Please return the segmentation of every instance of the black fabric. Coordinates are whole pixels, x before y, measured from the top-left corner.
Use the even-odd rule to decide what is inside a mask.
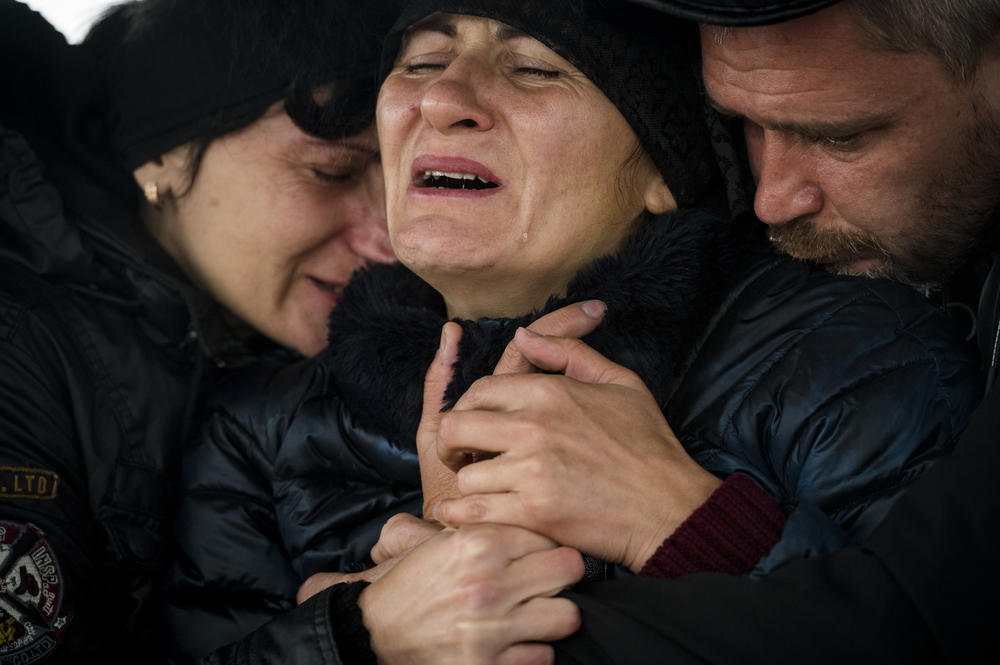
[[[16,28],[4,31],[4,39],[0,41],[0,62],[6,66],[0,67],[0,88],[6,92],[4,102],[0,107],[0,118],[9,127],[16,127],[22,131],[27,123],[52,127],[61,121],[59,111],[54,102],[63,91],[58,89],[64,84],[60,69],[71,65],[70,50],[64,38],[40,15],[26,5],[10,0],[1,0],[0,5],[0,24]]]
[[[363,623],[362,613],[357,601],[361,594],[369,584],[365,582],[355,582],[355,583],[336,585],[327,592],[329,596],[331,621],[329,625],[333,627],[342,661],[350,665],[377,665],[378,659],[371,647],[369,634]]]
[[[341,588],[330,589],[315,595],[303,603],[255,631],[245,639],[226,646],[198,661],[203,665],[369,665],[374,662],[362,657],[360,661],[350,661],[340,655],[340,645],[330,627],[343,616],[337,612],[337,596],[342,594],[348,596],[354,595],[359,591],[355,585],[341,585]],[[360,651],[365,643],[360,641],[357,647]]]
[[[444,12],[484,16],[510,25],[541,41],[579,68],[615,105],[630,124],[682,208],[706,203],[704,199],[719,183],[700,81],[696,26],[672,20],[618,0],[586,0],[579,2],[540,0],[509,2],[502,0],[413,0],[404,10],[386,42],[383,70],[393,61],[407,27],[433,12]]]
[[[76,125],[99,85],[97,70],[83,49],[69,45],[39,16],[18,3],[0,0],[0,76],[6,85],[0,99],[0,542],[0,578],[26,582],[20,591],[6,584],[2,590],[0,662],[104,663],[164,662],[157,614],[159,585],[168,556],[181,444],[195,402],[218,372],[217,362],[241,367],[257,354],[232,336],[212,302],[187,282],[138,220],[132,198],[109,185],[105,176],[117,169],[96,153],[80,161],[84,148]],[[26,561],[8,555],[27,545],[55,571],[45,580]],[[13,533],[19,541],[8,550]],[[43,593],[52,595],[47,609]],[[32,578],[39,592],[32,597]]]
[[[233,340],[213,309],[176,275],[163,272],[141,258],[156,247],[148,236],[136,235],[134,213],[81,178],[72,213],[43,174],[43,166],[19,135],[0,126],[0,182],[18,184],[0,194],[0,351],[0,507],[0,519],[10,534],[12,523],[37,527],[57,566],[61,591],[49,622],[34,620],[36,640],[58,636],[58,662],[158,662],[156,602],[159,581],[167,556],[180,447],[192,405],[215,373],[216,359],[239,367],[250,357],[246,348]],[[40,500],[12,495],[12,473],[59,479],[54,496]],[[14,634],[23,629],[23,616],[15,613]],[[134,231],[123,236],[111,230],[121,225]],[[8,645],[0,648],[0,659],[12,654]],[[65,628],[53,634],[59,619],[66,621]]]
[[[21,134],[45,165],[47,180],[60,187],[84,174],[125,201],[131,201],[137,188],[121,167],[108,158],[103,86],[94,58],[78,45],[68,45],[63,37],[40,15],[16,0],[0,0],[0,64],[0,89],[7,91],[0,103],[0,119],[7,127]],[[75,169],[65,169],[63,163],[68,157],[74,161]]]
[[[703,213],[690,212],[654,219],[633,236],[619,254],[598,259],[570,281],[565,297],[552,297],[540,311],[510,319],[455,320],[462,326],[461,361],[445,396],[452,405],[477,378],[491,373],[515,331],[545,313],[585,299],[599,299],[612,304],[601,326],[583,340],[615,362],[636,370],[662,406],[668,403],[693,344],[692,331],[700,330],[721,295],[723,277],[734,260],[734,250],[727,232],[713,218]],[[401,266],[379,265],[368,269],[372,276],[354,280],[345,290],[345,297],[330,319],[330,343],[322,356],[333,371],[333,381],[360,425],[412,448],[420,416],[423,392],[420,378],[432,359],[445,320],[443,300],[431,287]]]
[[[747,26],[777,23],[815,12],[841,0],[629,0],[636,4],[654,8],[673,16],[709,24],[737,26]]]
[[[210,2],[140,2],[121,5],[94,27],[86,42],[106,66],[112,104],[109,121],[112,128],[112,141],[128,171],[194,138],[222,135],[253,122],[272,104],[286,98],[289,115],[307,132],[326,138],[350,136],[371,122],[377,88],[376,76],[380,38],[394,13],[394,2],[373,3],[364,11],[334,0],[301,0],[293,4],[260,1],[214,0]],[[325,108],[314,103],[315,88],[332,83],[334,90]]]
[[[583,630],[556,646],[557,664],[756,663],[763,664],[831,663],[970,664],[996,661],[995,627],[1000,619],[1000,568],[996,565],[1000,539],[995,517],[1000,513],[1000,495],[995,484],[1000,455],[996,432],[1000,430],[1000,390],[993,388],[977,411],[952,455],[933,468],[904,493],[864,547],[851,548],[819,559],[792,564],[757,582],[720,575],[700,575],[669,582],[650,580],[619,581],[580,587],[567,595],[583,609]]]
[[[739,268],[726,279],[715,263],[714,231],[697,223],[703,214],[689,213],[658,220],[648,231],[661,239],[636,237],[631,261],[602,261],[589,284],[608,300],[610,322],[606,337],[589,340],[603,353],[632,367],[665,399],[668,420],[698,463],[720,476],[744,472],[791,511],[789,528],[769,557],[771,567],[868,536],[904,487],[951,448],[978,398],[979,375],[947,321],[913,290],[881,280],[837,277],[757,248],[748,248]],[[294,595],[301,581],[317,571],[361,569],[386,520],[396,512],[421,512],[420,476],[412,429],[403,432],[397,421],[415,427],[425,369],[439,344],[442,315],[421,281],[400,266],[369,270],[351,284],[335,315],[330,349],[321,356],[289,366],[273,364],[227,378],[212,403],[201,434],[185,461],[178,524],[179,557],[169,579],[171,644],[196,651],[262,629],[274,632],[279,624],[295,625]],[[458,366],[462,384],[489,367],[513,332],[514,321],[462,322],[465,336],[476,344],[462,344]],[[700,293],[685,281],[718,280],[724,296],[712,302],[708,321],[696,324]],[[662,340],[659,355],[646,346],[651,339]],[[691,232],[703,237],[689,245],[684,237]],[[337,641],[335,625],[323,629]]]

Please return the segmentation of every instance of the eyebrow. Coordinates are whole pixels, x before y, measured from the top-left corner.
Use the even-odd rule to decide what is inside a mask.
[[[530,37],[524,31],[504,24],[501,24],[498,28],[495,34],[496,38],[500,41],[505,41],[525,37]]]
[[[407,28],[403,36],[401,46],[404,48],[412,36],[420,32],[437,32],[449,37],[456,37],[457,31],[451,19],[443,15],[437,14],[433,14],[415,23]]]
[[[893,114],[876,114],[866,116],[845,121],[787,122],[783,121],[760,123],[765,128],[811,137],[829,137],[844,136],[888,125],[895,119]],[[708,103],[716,111],[726,117],[734,119],[746,119],[745,114],[732,110],[708,95]]]

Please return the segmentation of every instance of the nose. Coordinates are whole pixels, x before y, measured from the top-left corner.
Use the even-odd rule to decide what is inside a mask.
[[[486,99],[489,72],[472,58],[464,58],[460,56],[449,64],[437,79],[427,87],[421,100],[420,108],[423,118],[438,131],[446,134],[458,131],[486,131],[493,127],[494,118]]]
[[[344,237],[349,248],[357,255],[369,261],[382,262],[394,262],[396,257],[390,243],[386,222],[385,185],[381,165],[377,162],[372,162],[366,169],[364,176],[364,184],[363,203],[356,212],[353,224],[346,230]]]
[[[396,258],[390,243],[388,233],[383,222],[382,226],[360,226],[349,229],[344,236],[348,246],[354,254],[368,261],[383,263],[395,262]]]
[[[779,130],[755,128],[745,131],[751,167],[757,186],[754,204],[756,214],[759,219],[769,225],[783,224],[801,217],[818,213],[823,207],[822,190],[815,181],[812,165],[807,146],[802,145],[802,140]]]

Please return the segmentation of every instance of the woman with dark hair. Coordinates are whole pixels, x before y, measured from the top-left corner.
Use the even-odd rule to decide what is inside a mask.
[[[978,397],[976,370],[947,322],[915,292],[889,282],[838,277],[745,243],[703,208],[724,209],[733,199],[718,170],[725,139],[703,107],[693,49],[694,29],[614,1],[536,2],[413,0],[391,32],[376,116],[386,181],[388,231],[402,265],[370,267],[353,281],[330,321],[330,347],[312,359],[231,377],[215,396],[201,436],[184,460],[178,561],[169,579],[170,628],[179,651],[189,658],[221,646],[210,662],[343,662],[547,662],[548,642],[569,634],[579,621],[569,600],[551,597],[582,576],[581,551],[605,574],[669,577],[706,569],[742,574],[836,547],[871,532],[902,487],[950,448]],[[546,422],[508,427],[510,414],[477,401],[479,382],[504,383],[489,375],[512,337],[565,304],[582,301],[601,324],[584,339],[600,353],[628,369],[605,398],[640,407],[657,426],[621,446],[610,431],[590,448],[547,436]],[[563,516],[538,534],[500,522],[441,531],[417,520],[426,499],[454,489],[455,474],[438,463],[436,446],[417,425],[435,415],[439,401],[423,402],[425,369],[437,353],[434,370],[455,366],[442,427],[471,435],[457,489],[476,495],[507,492],[534,511]],[[573,378],[571,368],[544,366],[515,408],[525,411]],[[321,590],[302,582],[326,571],[373,582]],[[599,400],[564,413],[582,429],[594,428],[589,412],[609,406]],[[401,556],[419,537],[390,543],[403,527],[433,537]],[[527,440],[533,456],[490,453]]]
[[[243,366],[265,355],[290,360],[313,354],[326,344],[327,320],[353,270],[370,261],[392,260],[384,226],[384,199],[373,117],[383,5],[365,13],[351,3],[256,0],[145,0],[116,6],[94,27],[83,45],[70,47],[44,20],[19,3],[3,0],[0,7],[3,80],[10,83],[0,105],[0,524],[0,662],[157,662],[161,657],[155,607],[167,556],[180,452],[197,402],[222,368]]]

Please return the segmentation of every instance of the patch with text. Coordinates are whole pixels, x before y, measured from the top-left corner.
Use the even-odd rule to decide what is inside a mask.
[[[59,476],[54,472],[40,469],[0,466],[0,498],[50,500],[56,498]]]
[[[43,532],[34,525],[0,520],[0,665],[27,665],[37,662],[54,651],[59,644],[60,638],[69,618],[62,612],[63,590],[61,574],[55,554]]]

